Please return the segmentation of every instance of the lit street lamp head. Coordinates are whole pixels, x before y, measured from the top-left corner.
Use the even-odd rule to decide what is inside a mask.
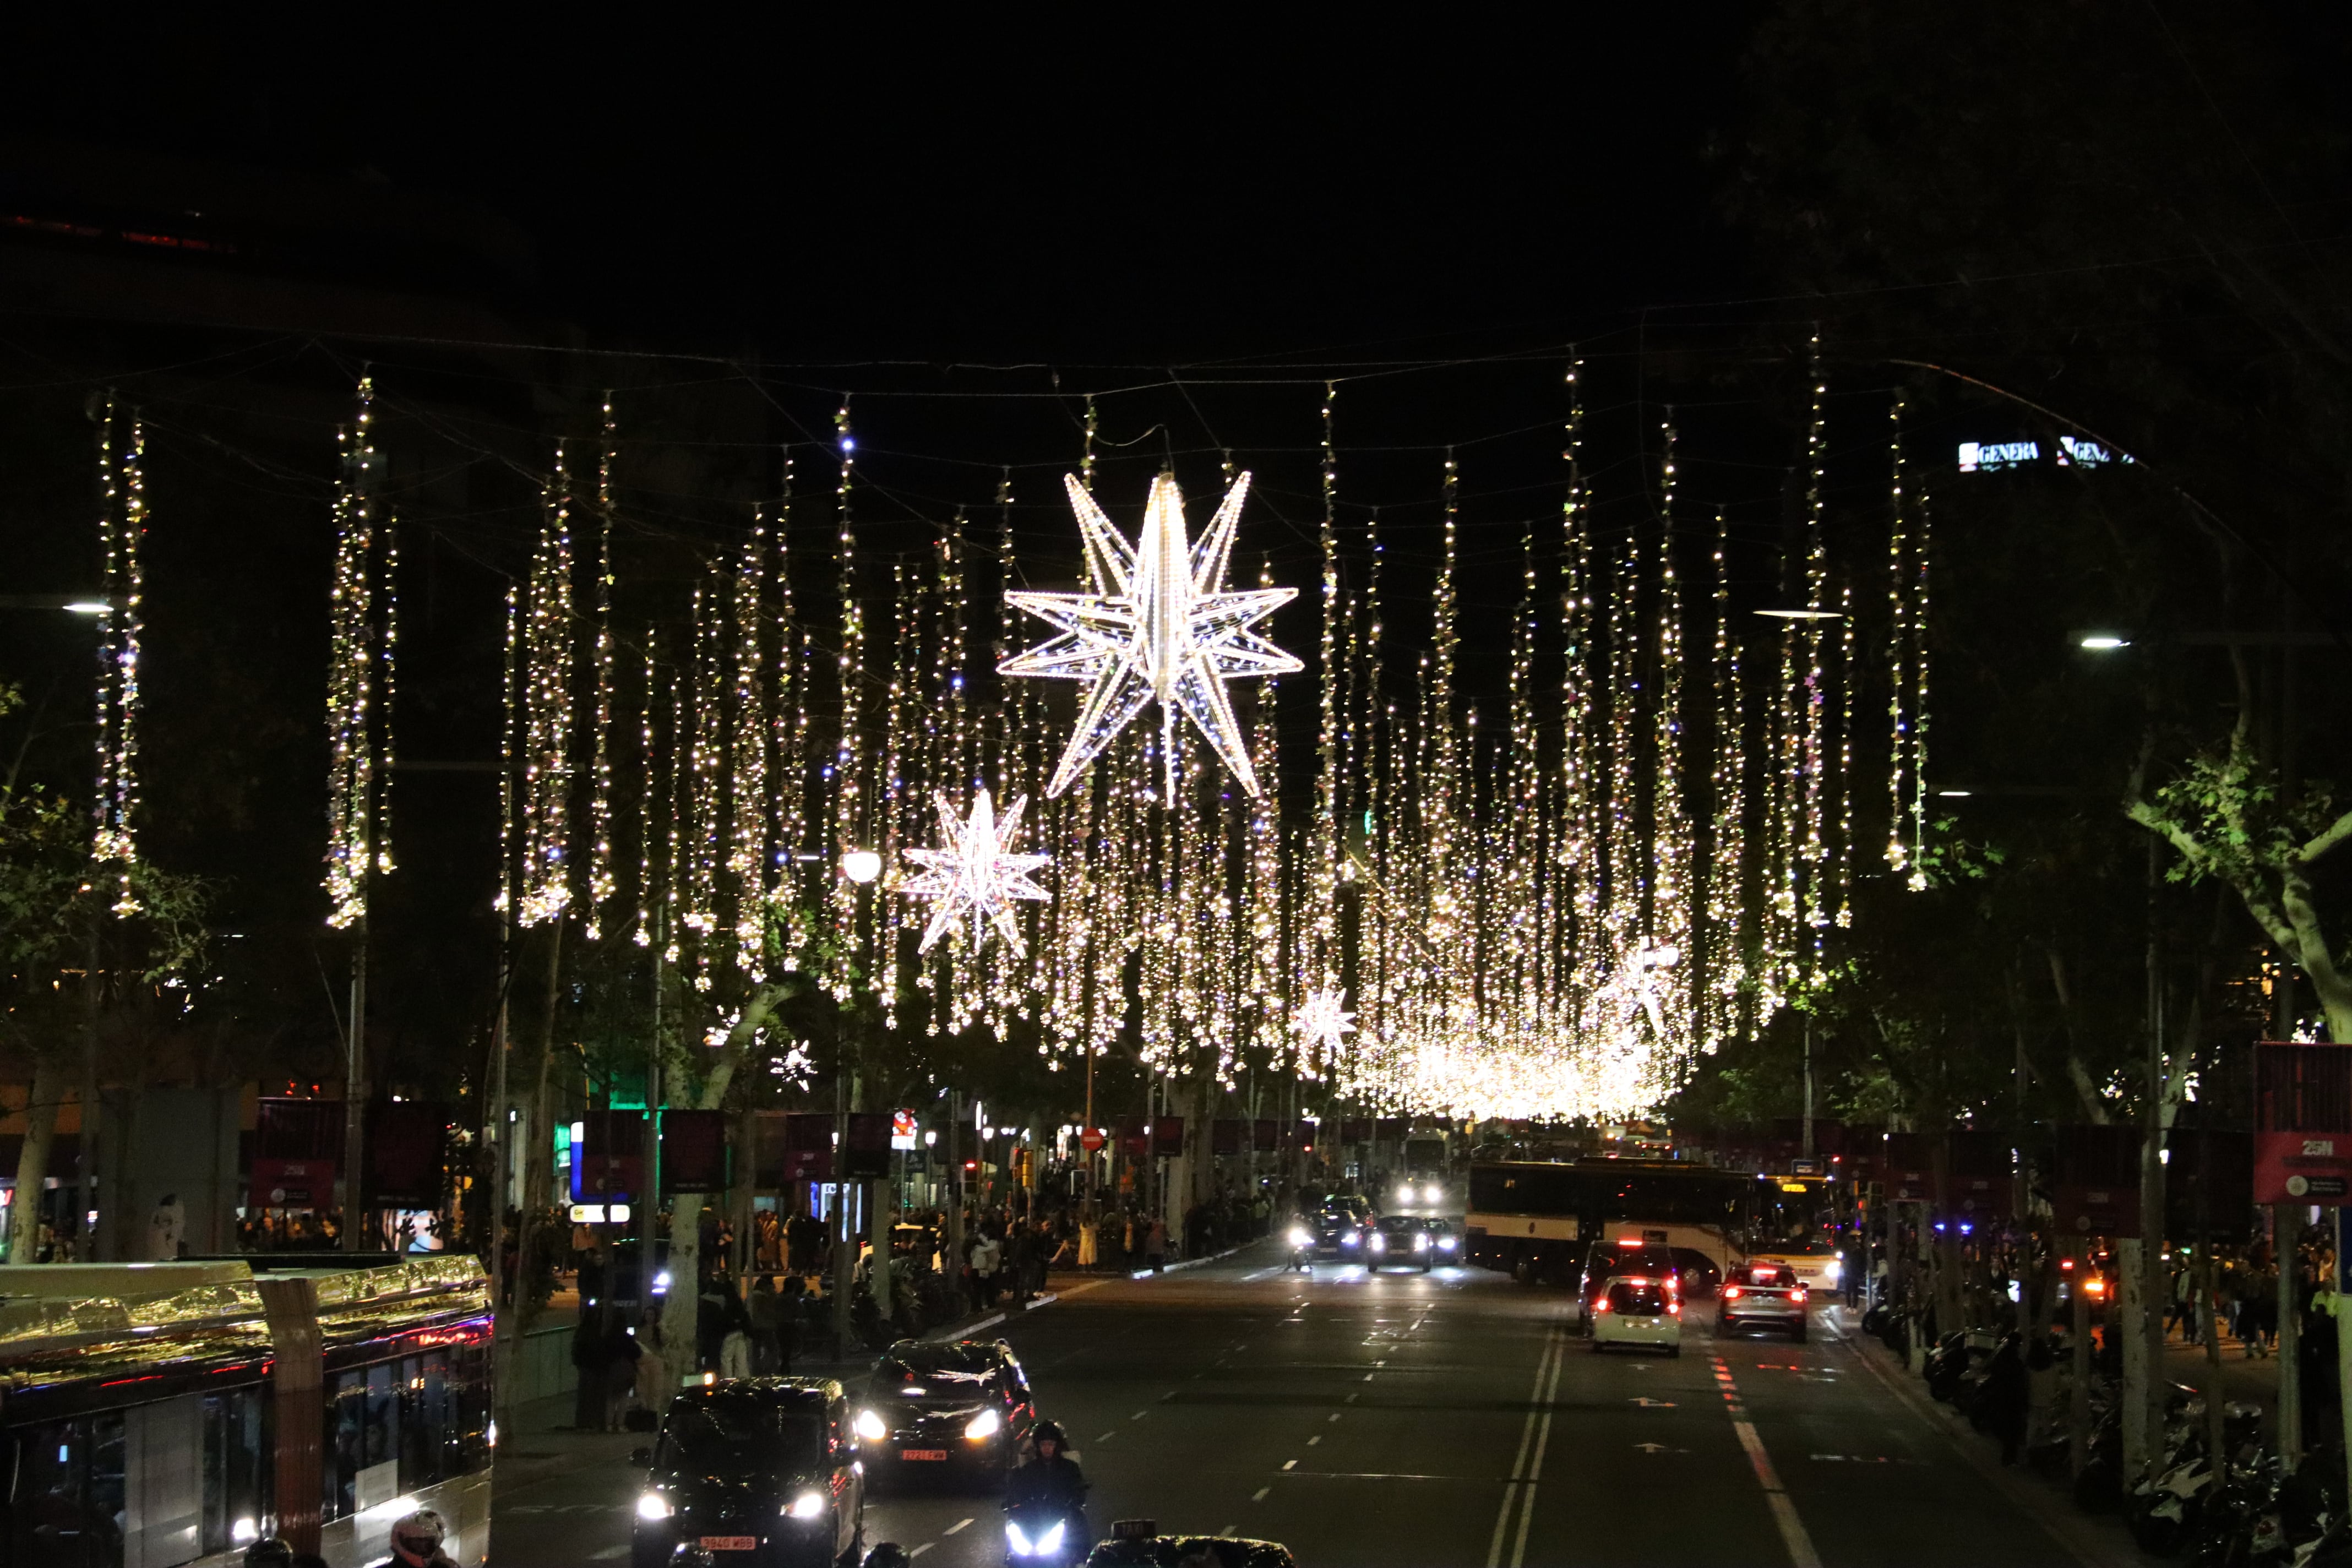
[[[882,858],[877,851],[860,848],[845,852],[841,858],[841,871],[852,882],[863,885],[874,882],[879,876],[883,868]]]

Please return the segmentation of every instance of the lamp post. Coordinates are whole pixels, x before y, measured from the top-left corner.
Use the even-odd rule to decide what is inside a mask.
[[[836,1065],[836,1111],[835,1174],[835,1200],[832,1226],[834,1248],[834,1331],[838,1353],[846,1356],[852,1331],[850,1300],[854,1278],[856,1236],[850,1225],[847,1199],[848,1113],[856,1109],[856,1076],[862,1060],[862,1037],[866,1025],[866,995],[853,993],[851,1013]],[[862,965],[870,931],[872,890],[883,869],[881,857],[871,849],[857,848],[843,853],[839,869],[856,889],[858,952]]]

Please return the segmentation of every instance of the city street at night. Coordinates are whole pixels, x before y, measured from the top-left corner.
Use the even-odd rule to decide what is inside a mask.
[[[1226,1260],[1152,1279],[1076,1280],[1058,1300],[982,1331],[1011,1341],[1029,1372],[1040,1412],[1067,1427],[1092,1488],[1087,1512],[1100,1535],[1118,1519],[1153,1518],[1164,1532],[1238,1535],[1282,1542],[1307,1565],[1809,1565],[2068,1564],[2086,1561],[1984,1477],[1943,1426],[1890,1391],[1887,1358],[1848,1339],[1840,1309],[1818,1310],[1809,1343],[1748,1332],[1717,1339],[1701,1304],[1681,1357],[1593,1351],[1575,1331],[1574,1295],[1471,1268],[1367,1276],[1360,1267],[1328,1265],[1302,1277],[1263,1243]],[[625,1560],[642,1469],[611,1459],[499,1490],[494,1514],[496,1562],[538,1568]],[[866,1510],[867,1542],[898,1542],[931,1567],[1004,1562],[1000,1500],[980,1490],[879,1493]],[[2012,1479],[2054,1510],[2062,1495]]]

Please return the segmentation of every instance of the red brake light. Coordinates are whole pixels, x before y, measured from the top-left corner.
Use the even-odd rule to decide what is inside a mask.
[[[1638,1247],[1643,1245],[1639,1238],[1629,1237],[1621,1237],[1615,1244],[1621,1247],[1631,1248]]]
[[[1670,1300],[1667,1307],[1668,1315],[1679,1315],[1680,1304],[1678,1300]]]
[[[1805,1301],[1808,1298],[1808,1292],[1806,1288],[1800,1286],[1791,1291],[1791,1300],[1800,1302]]]
[[[1729,1285],[1725,1288],[1722,1293],[1726,1299],[1737,1299],[1742,1294],[1741,1288],[1737,1285]]]
[[[1596,1300],[1593,1307],[1593,1310],[1596,1315],[1606,1313],[1612,1310],[1608,1297],[1604,1294]]]

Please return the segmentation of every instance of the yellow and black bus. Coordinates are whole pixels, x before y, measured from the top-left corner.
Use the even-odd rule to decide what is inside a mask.
[[[296,1255],[150,1264],[35,1266],[0,1269],[0,1473],[5,1483],[0,1568],[234,1568],[252,1540],[274,1533],[341,1568],[382,1559],[391,1522],[416,1508],[435,1509],[449,1524],[448,1555],[471,1568],[488,1558],[492,1453],[492,1318],[486,1278],[472,1257]]]

